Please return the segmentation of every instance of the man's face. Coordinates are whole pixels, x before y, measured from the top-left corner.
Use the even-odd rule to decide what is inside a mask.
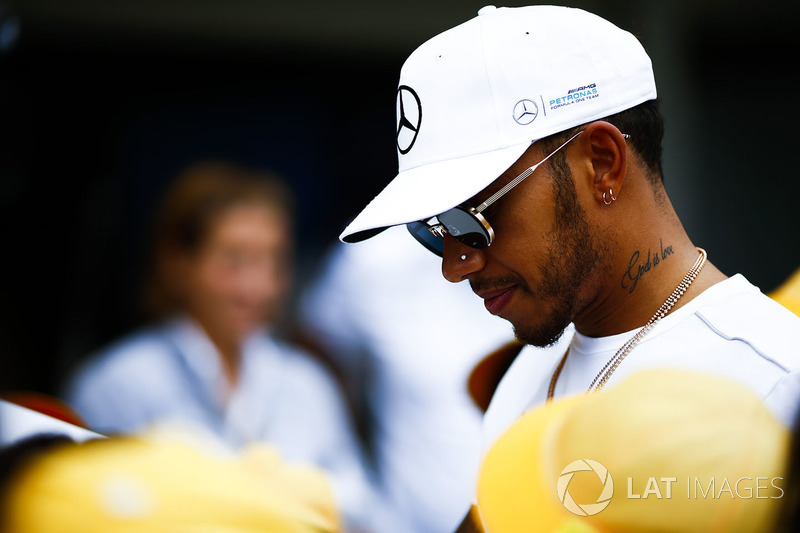
[[[451,282],[468,279],[474,292],[484,299],[487,310],[511,322],[519,341],[538,346],[545,346],[556,342],[567,326],[589,303],[596,293],[598,281],[607,269],[607,252],[586,220],[564,152],[556,155],[484,213],[496,234],[491,246],[483,250],[470,249],[449,236],[445,237],[443,273]],[[477,205],[530,165],[539,161],[547,152],[532,147],[508,172],[467,204]],[[459,259],[466,254],[466,260]]]

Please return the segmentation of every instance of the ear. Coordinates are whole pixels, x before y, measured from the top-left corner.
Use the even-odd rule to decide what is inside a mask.
[[[593,187],[594,195],[597,201],[609,205],[619,198],[623,188],[627,167],[627,151],[626,136],[613,125],[604,121],[597,121],[588,125],[582,134],[583,142],[587,144],[591,160],[591,166],[593,174]]]

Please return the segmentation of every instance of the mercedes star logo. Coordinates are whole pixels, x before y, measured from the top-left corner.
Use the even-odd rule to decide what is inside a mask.
[[[399,152],[404,155],[410,151],[416,140],[422,120],[422,108],[420,100],[418,96],[414,90],[407,86],[403,85],[398,87],[397,96],[397,115],[398,119],[397,130],[397,147]]]
[[[538,106],[532,100],[526,99],[522,99],[514,106],[513,113],[513,117],[516,122],[521,125],[527,125],[533,122],[538,115]]]

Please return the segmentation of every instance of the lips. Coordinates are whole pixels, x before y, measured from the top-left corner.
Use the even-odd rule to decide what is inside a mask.
[[[512,297],[515,290],[516,290],[516,286],[511,286],[509,287],[483,292],[477,295],[483,298],[486,309],[493,315],[498,315]]]

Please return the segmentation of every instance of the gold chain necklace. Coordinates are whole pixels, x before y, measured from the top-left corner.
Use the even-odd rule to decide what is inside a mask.
[[[707,254],[703,248],[697,248],[700,255],[695,263],[672,293],[645,325],[618,350],[606,363],[592,381],[586,393],[600,390],[604,387],[612,374],[631,351],[659,320],[668,314],[699,274],[706,262]],[[546,402],[552,401],[556,385],[570,350],[568,348],[559,363],[551,379]]]

